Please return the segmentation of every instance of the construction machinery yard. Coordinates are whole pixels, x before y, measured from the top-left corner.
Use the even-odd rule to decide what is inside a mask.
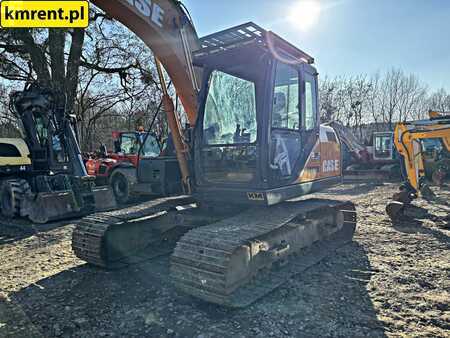
[[[398,190],[398,184],[381,184],[359,183],[343,185],[313,196],[315,197],[351,200],[356,204],[359,220],[353,242],[341,248],[333,255],[305,272],[291,278],[281,287],[253,305],[244,309],[232,310],[198,301],[175,290],[169,280],[168,253],[161,252],[153,257],[136,257],[135,263],[117,270],[107,271],[92,267],[77,258],[71,250],[72,222],[36,226],[30,231],[0,227],[0,254],[2,258],[0,269],[0,334],[6,337],[97,337],[101,336],[126,337],[221,337],[226,336],[249,337],[355,336],[391,337],[408,336],[446,337],[449,329],[449,236],[448,205],[416,200],[414,204],[428,210],[417,214],[417,219],[393,223],[385,213],[386,198]],[[147,208],[150,202],[142,202],[131,207],[132,210]],[[447,189],[439,192],[448,202],[450,194]]]

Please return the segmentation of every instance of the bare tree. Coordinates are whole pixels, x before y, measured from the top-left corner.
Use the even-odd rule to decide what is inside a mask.
[[[365,74],[360,76],[352,77],[348,79],[346,84],[347,106],[348,104],[347,112],[349,123],[352,127],[359,131],[360,138],[364,137],[362,136],[362,128],[364,112],[368,110],[369,96],[371,89],[372,85]]]
[[[9,101],[7,91],[5,87],[0,83],[0,137],[20,137],[20,131],[18,127],[17,122],[15,118],[9,108]]]
[[[76,29],[72,30],[50,29],[22,29],[0,30],[0,76],[9,89],[17,88],[28,82],[37,82],[43,86],[62,90],[67,98],[66,110],[77,114],[79,118],[83,150],[91,150],[98,138],[94,137],[112,115],[119,119],[121,114],[129,108],[140,110],[159,99],[159,89],[154,79],[155,75],[152,53],[138,38],[117,22],[111,20],[99,11],[94,10],[90,15],[90,26],[87,30]],[[6,104],[10,89],[0,99],[0,104]],[[136,111],[127,111],[129,121]]]
[[[322,122],[326,122],[334,120],[336,114],[339,109],[336,104],[337,86],[337,81],[331,79],[326,77],[319,82],[319,100],[321,119]]]
[[[407,120],[427,118],[428,109],[434,109],[442,111],[450,110],[450,95],[442,89],[434,93],[430,96],[427,86],[423,84],[417,76],[413,74],[406,75],[401,69],[392,69],[383,74],[378,72],[371,76],[362,75],[349,77],[338,77],[331,79],[325,76],[319,84],[321,116],[322,121],[336,120],[358,132],[358,136],[362,141],[366,136],[367,132],[393,129],[395,122]],[[367,129],[369,124],[371,130]]]
[[[428,103],[428,109],[443,112],[450,112],[450,93],[447,93],[445,89],[441,88],[435,92],[433,92],[429,98]]]
[[[371,85],[370,90],[368,93],[368,116],[369,122],[373,122],[377,131],[379,131],[379,126],[383,121],[383,114],[381,110],[381,99],[380,101],[381,93],[381,77],[379,71],[370,78],[370,83]]]
[[[403,75],[401,79],[401,83],[399,95],[398,115],[397,118],[398,121],[404,121],[412,118],[419,115],[418,109],[423,109],[420,105],[427,93],[427,89],[426,86],[422,85],[419,80],[415,75],[411,74],[410,76]]]
[[[389,128],[392,130],[394,126],[395,120],[395,115],[397,111],[401,99],[401,95],[402,79],[404,75],[402,70],[397,69],[393,69],[386,73],[386,74],[382,81],[381,86],[380,100],[383,117],[384,122],[388,124]]]
[[[0,31],[0,56],[3,65],[0,70],[0,76],[6,79],[27,82],[34,81],[46,87],[58,89],[64,91],[67,96],[69,109],[71,108],[76,91],[76,87],[78,83],[78,74],[81,54],[85,33],[83,29],[66,30],[58,29],[10,29]]]

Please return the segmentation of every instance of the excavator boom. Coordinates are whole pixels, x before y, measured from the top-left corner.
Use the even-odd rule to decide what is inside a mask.
[[[420,141],[424,139],[441,139],[443,145],[449,153],[450,149],[450,118],[441,117],[428,120],[405,123],[400,123],[396,126],[395,133],[394,142],[398,152],[402,155],[406,171],[407,179],[410,184],[415,190],[419,191],[420,187],[420,179],[424,174],[423,150]]]
[[[163,95],[164,108],[168,117],[169,127],[176,150],[176,154],[179,164],[182,177],[183,189],[187,194],[191,192],[191,181],[187,157],[187,147],[184,143],[179,121],[176,116],[173,103],[167,92],[165,81],[160,65],[163,65],[173,83],[187,116],[190,125],[194,127],[197,119],[197,98],[199,87],[198,82],[201,77],[201,70],[194,68],[192,60],[192,52],[199,48],[199,40],[195,29],[187,12],[179,1],[173,0],[161,0],[157,1],[143,0],[119,0],[115,1],[105,0],[93,0],[95,4],[109,15],[122,23],[144,41],[154,54],[159,78]]]
[[[186,113],[191,127],[195,125],[197,114],[197,102],[198,82],[201,78],[201,71],[194,68],[191,57],[193,51],[199,48],[199,43],[197,34],[191,20],[179,1],[169,0],[152,1],[148,0],[93,0],[92,2],[113,18],[119,21],[136,34],[152,51],[157,59],[161,62],[172,81]]]

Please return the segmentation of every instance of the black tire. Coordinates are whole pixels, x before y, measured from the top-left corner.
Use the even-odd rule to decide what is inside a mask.
[[[5,181],[1,184],[0,191],[0,210],[3,216],[10,218],[16,217],[20,216],[20,211],[23,199],[24,199],[25,195],[31,191],[30,187],[27,181],[18,179],[19,180],[9,180]]]
[[[128,180],[125,175],[124,175],[120,173],[117,173],[112,175],[111,182],[111,186],[115,197],[117,202],[121,204],[125,204],[129,202],[131,197],[130,194],[130,186]]]

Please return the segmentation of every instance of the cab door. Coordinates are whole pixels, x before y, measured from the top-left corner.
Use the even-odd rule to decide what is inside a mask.
[[[301,99],[301,125],[302,153],[302,161],[301,165],[302,169],[310,155],[316,159],[320,159],[320,150],[312,154],[319,138],[320,118],[319,114],[317,72],[313,67],[307,64],[302,64]]]
[[[269,152],[270,166],[270,181],[273,188],[297,183],[299,176],[318,141],[319,135],[319,114],[317,95],[317,74],[314,68],[305,64],[295,66],[277,62],[275,73],[270,131],[270,148]],[[320,159],[320,153],[318,149],[317,154],[311,155]]]
[[[302,146],[300,109],[301,111],[300,84],[300,68],[296,66],[278,62],[275,67],[275,72],[273,85],[271,115],[270,123],[269,158],[270,186],[277,187],[287,185],[295,179],[296,175],[296,168],[300,159]]]

